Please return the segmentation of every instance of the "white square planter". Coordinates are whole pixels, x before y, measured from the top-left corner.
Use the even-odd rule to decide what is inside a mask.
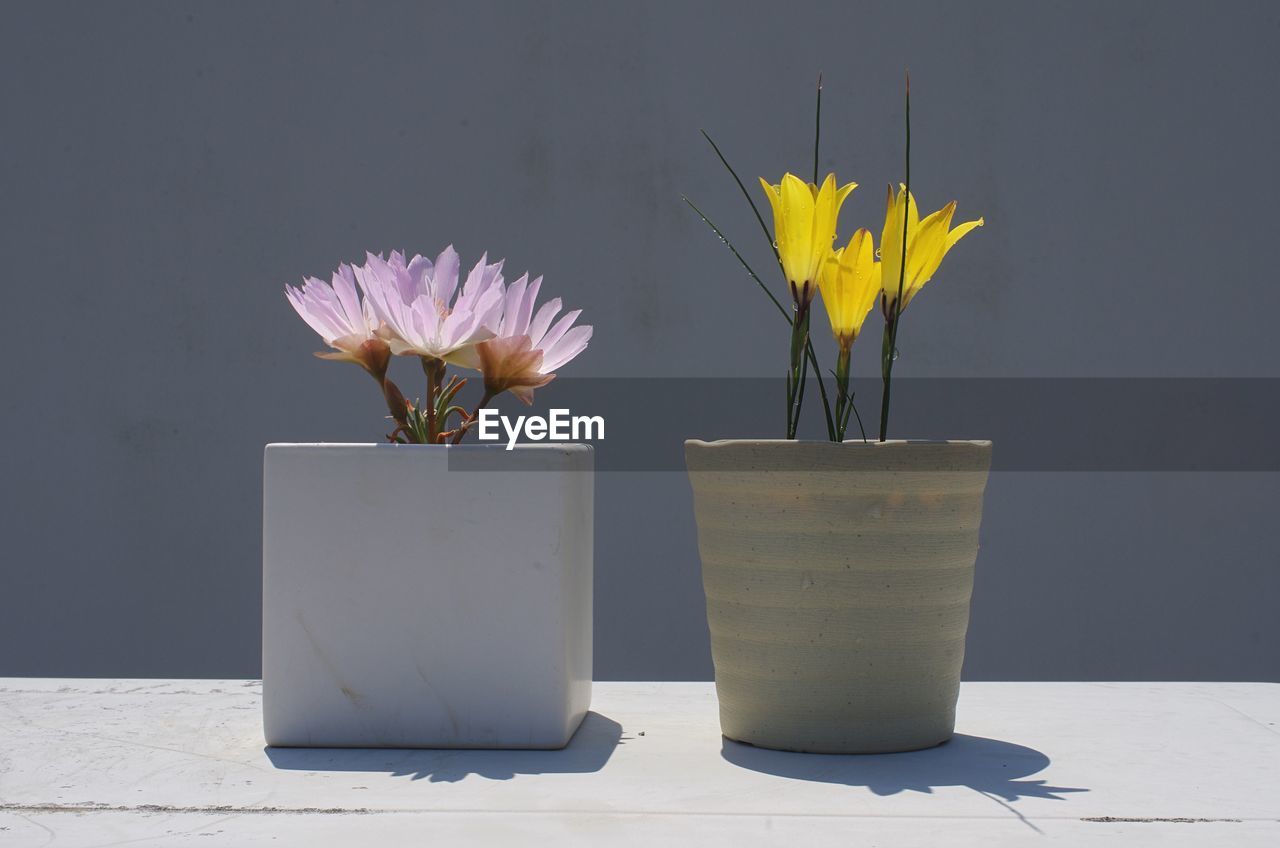
[[[335,747],[557,748],[567,744],[589,707],[592,655],[593,454],[586,445],[460,446],[273,444],[266,447],[264,468],[263,613],[263,703],[265,736],[269,745]]]

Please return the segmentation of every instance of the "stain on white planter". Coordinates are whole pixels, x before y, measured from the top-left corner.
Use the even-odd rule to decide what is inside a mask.
[[[263,715],[266,740],[270,745],[336,747],[558,748],[567,744],[589,708],[592,660],[593,453],[587,445],[456,446],[272,444],[266,447],[264,467],[263,627]]]
[[[728,738],[768,748],[825,753],[866,753],[914,750],[944,743],[953,733],[984,491],[990,465],[991,442],[802,442],[775,440],[701,442],[686,441],[686,458],[693,490],[722,729]]]

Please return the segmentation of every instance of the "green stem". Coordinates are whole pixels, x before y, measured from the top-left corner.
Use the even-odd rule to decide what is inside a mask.
[[[810,309],[803,297],[797,297],[796,314],[792,324],[790,355],[790,367],[788,375],[787,420],[787,439],[796,438],[808,365],[805,353],[809,342],[808,335]]]
[[[896,336],[896,328],[897,318],[896,314],[886,319],[885,331],[883,336],[882,349],[882,374],[883,386],[879,440],[883,442],[886,438],[890,403],[891,383],[891,374],[893,362],[893,353]]]
[[[850,365],[851,345],[840,342],[837,357],[835,376],[837,392],[835,405],[837,424],[837,441],[843,442],[851,403],[851,399],[848,389],[850,374]]]
[[[440,426],[437,416],[437,402],[441,389],[442,380],[447,366],[442,360],[423,356],[422,361],[423,369],[427,379],[427,396],[425,401],[427,420],[427,444],[436,444],[439,436]]]
[[[795,403],[795,416],[792,425],[792,437],[795,438],[798,434],[800,413],[803,407],[803,402],[809,368],[807,358],[802,357],[799,387]],[[806,346],[809,342],[807,337],[808,327],[808,320],[807,317],[805,322]]]

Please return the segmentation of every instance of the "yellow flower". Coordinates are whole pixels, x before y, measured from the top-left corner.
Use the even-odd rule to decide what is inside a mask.
[[[881,290],[881,264],[875,261],[872,236],[867,229],[859,229],[854,234],[847,247],[838,250],[824,263],[820,276],[820,290],[833,333],[842,350],[848,349],[859,334],[865,319]]]
[[[837,189],[835,175],[829,173],[820,188],[787,172],[778,185],[772,185],[762,178],[760,182],[769,198],[773,212],[776,244],[785,276],[797,303],[806,305],[814,293],[822,265],[831,254],[841,204],[857,185],[853,182]]]
[[[969,231],[984,224],[983,218],[961,224],[954,229],[949,228],[957,203],[953,201],[920,221],[914,197],[908,197],[903,185],[895,198],[891,185],[888,190],[885,221],[880,250],[885,312],[888,316],[899,292],[902,256],[903,211],[906,206],[908,234],[906,271],[900,282],[903,299],[899,312],[906,307],[923,285],[931,279],[947,252]]]

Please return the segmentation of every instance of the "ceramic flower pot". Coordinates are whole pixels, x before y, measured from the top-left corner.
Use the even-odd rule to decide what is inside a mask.
[[[727,738],[767,748],[824,753],[865,753],[915,750],[945,742],[953,732],[983,498],[990,462],[991,442],[808,442],[764,441],[686,441],[686,458],[693,490],[722,731]]]
[[[462,446],[273,444],[266,447],[264,469],[263,621],[263,705],[265,737],[270,745],[465,748],[558,748],[566,745],[589,708],[592,664],[593,452],[587,445]]]

